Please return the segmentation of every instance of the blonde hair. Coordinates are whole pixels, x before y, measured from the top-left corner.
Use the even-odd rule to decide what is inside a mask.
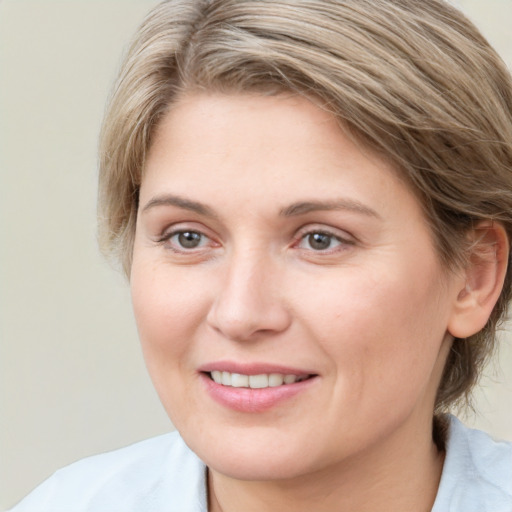
[[[127,54],[109,104],[101,137],[99,191],[99,222],[100,244],[105,252],[118,258],[129,275],[138,204],[138,192],[148,149],[160,120],[182,92],[196,90],[227,92],[260,91],[264,94],[291,91],[321,101],[350,133],[394,162],[399,172],[417,194],[433,232],[441,261],[449,270],[462,265],[467,257],[466,233],[477,220],[490,219],[501,222],[512,239],[512,81],[504,64],[480,33],[460,12],[442,0],[172,0],[159,4],[144,20]],[[469,338],[453,342],[435,405],[438,411],[467,396],[494,345],[496,325],[505,313],[511,294],[511,271],[509,267],[504,288],[485,329]]]

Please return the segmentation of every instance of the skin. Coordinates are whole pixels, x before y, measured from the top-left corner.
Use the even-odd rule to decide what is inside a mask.
[[[143,350],[152,380],[171,419],[187,443],[209,466],[209,498],[211,511],[293,510],[430,511],[437,491],[443,459],[432,441],[432,419],[435,394],[452,338],[449,327],[460,315],[458,301],[466,283],[465,276],[447,273],[438,260],[430,232],[416,197],[398,178],[391,165],[345,136],[332,116],[303,97],[277,96],[203,94],[185,96],[172,108],[159,127],[143,175],[131,273],[132,298]],[[316,377],[300,393],[263,412],[238,412],[218,403],[206,392],[200,367],[219,360],[246,363],[272,363],[303,369]],[[179,232],[196,232],[197,248],[182,247]],[[312,233],[323,233],[327,249],[312,245]]]

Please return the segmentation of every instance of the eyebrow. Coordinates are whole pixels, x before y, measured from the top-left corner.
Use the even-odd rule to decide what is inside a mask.
[[[157,196],[148,201],[141,211],[144,212],[152,208],[160,206],[173,206],[194,212],[201,215],[216,218],[219,216],[208,206],[202,203],[191,200],[179,196],[168,194],[167,195]]]
[[[324,211],[343,210],[381,219],[382,217],[374,210],[360,202],[350,199],[335,199],[337,200],[325,201],[312,200],[296,202],[280,210],[279,215],[286,217],[298,216],[317,211]],[[157,196],[148,201],[141,211],[144,212],[152,208],[160,206],[174,206],[197,213],[197,214],[214,218],[219,218],[212,208],[200,202],[195,201],[182,197],[170,194]]]
[[[344,210],[380,219],[383,219],[376,211],[360,202],[355,200],[342,198],[330,201],[316,201],[318,200],[296,202],[280,210],[280,215],[287,217],[292,216],[297,216],[317,211],[321,211]]]

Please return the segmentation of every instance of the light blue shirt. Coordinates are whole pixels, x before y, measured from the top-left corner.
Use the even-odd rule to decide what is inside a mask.
[[[11,510],[11,512],[207,512],[206,467],[185,444],[177,432],[146,440],[113,452],[86,458],[58,471]],[[512,512],[512,443],[495,441],[483,432],[469,429],[451,416],[442,476],[436,500],[432,512]]]
[[[446,455],[440,484],[432,512],[512,512],[512,443],[494,440],[487,434],[481,431],[467,428],[458,420],[454,417],[450,417],[450,424],[446,449]]]

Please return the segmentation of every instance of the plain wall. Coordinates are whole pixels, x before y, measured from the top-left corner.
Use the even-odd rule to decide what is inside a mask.
[[[96,160],[97,139],[104,104],[126,43],[147,10],[157,2],[150,0],[0,0],[0,510],[12,505],[56,469],[86,455],[112,449],[172,429],[153,389],[141,359],[126,281],[108,266],[98,253],[95,236]],[[501,372],[484,380],[484,387],[477,394],[478,414],[467,421],[502,437],[512,439],[512,352],[510,336],[505,336],[500,355]],[[458,2],[496,46],[510,67],[512,61],[511,0],[462,0]]]

